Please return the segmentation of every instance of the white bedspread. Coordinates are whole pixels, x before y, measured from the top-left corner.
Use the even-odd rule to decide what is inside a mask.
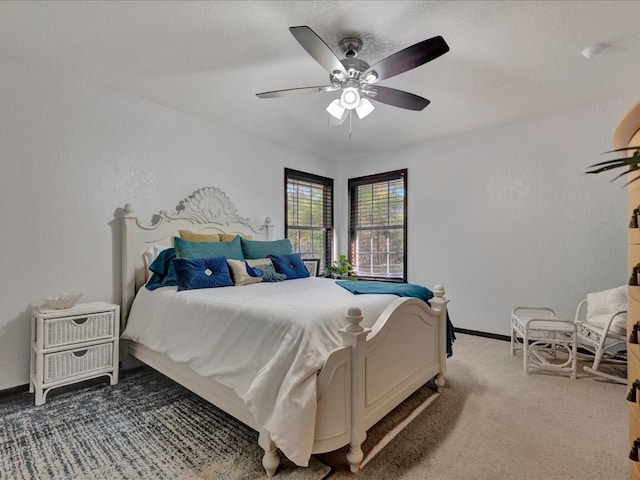
[[[234,390],[245,403],[257,421],[267,429],[278,448],[292,461],[301,466],[307,466],[313,445],[316,407],[316,384],[317,374],[331,351],[342,345],[338,329],[346,325],[345,315],[351,306],[359,305],[365,317],[365,324],[371,326],[385,307],[398,297],[394,295],[354,295],[328,279],[312,277],[275,283],[263,283],[241,286],[176,292],[176,287],[163,287],[151,292],[141,287],[134,301],[123,336],[169,356],[174,361],[187,363],[198,374],[209,377]]]

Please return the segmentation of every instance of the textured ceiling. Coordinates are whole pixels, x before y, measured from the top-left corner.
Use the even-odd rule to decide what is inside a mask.
[[[0,3],[0,54],[55,70],[65,75],[81,78],[185,112],[227,124],[268,139],[331,158],[348,159],[439,137],[546,114],[640,91],[640,1],[468,1],[372,1],[312,1],[104,2],[16,2],[4,1]],[[328,84],[328,73],[294,40],[287,27],[308,24],[339,56],[338,40],[355,34],[365,41],[360,57],[370,64],[426,38],[442,35],[450,46],[450,52],[418,68],[379,83],[429,98],[432,104],[419,113],[375,103],[376,110],[364,120],[353,119],[351,141],[348,122],[339,127],[329,126],[325,108],[336,94],[326,93],[258,100],[256,92]],[[600,43],[609,45],[601,54],[588,60],[580,54],[585,47]]]

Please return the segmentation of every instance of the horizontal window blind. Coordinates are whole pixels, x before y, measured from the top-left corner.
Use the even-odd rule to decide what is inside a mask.
[[[406,281],[406,185],[407,169],[375,175],[349,179],[350,213],[350,260],[357,277],[402,281]]]
[[[294,252],[299,253],[304,259],[320,259],[319,269],[321,273],[330,262],[332,254],[331,250],[333,237],[333,179],[327,178],[290,169],[285,169],[285,237],[291,240]]]

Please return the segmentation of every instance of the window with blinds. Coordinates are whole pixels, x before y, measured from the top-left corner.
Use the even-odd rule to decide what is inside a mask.
[[[350,179],[348,183],[350,210],[349,260],[356,275],[361,278],[406,282],[407,215],[407,168],[385,173]]]
[[[319,272],[323,272],[325,267],[331,262],[333,237],[333,179],[306,173],[290,169],[285,169],[285,235],[292,243],[294,252],[299,253],[306,259],[320,259]]]

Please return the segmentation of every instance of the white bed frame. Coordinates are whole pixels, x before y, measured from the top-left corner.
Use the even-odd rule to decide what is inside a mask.
[[[327,359],[317,378],[317,395],[318,403],[313,453],[325,453],[349,445],[347,457],[352,472],[357,472],[363,459],[362,445],[368,430],[421,386],[433,379],[438,392],[443,388],[446,363],[446,301],[443,287],[437,284],[433,290],[435,295],[429,305],[415,298],[399,298],[387,307],[370,329],[360,326],[363,319],[360,309],[354,306],[346,312],[347,326],[340,330],[344,345],[333,351]],[[136,292],[146,281],[146,271],[142,254],[151,245],[170,245],[172,237],[182,228],[197,232],[215,232],[253,234],[254,239],[270,240],[272,228],[269,216],[261,227],[255,229],[248,219],[239,216],[234,205],[223,191],[214,187],[204,187],[180,202],[174,213],[161,212],[155,216],[152,224],[142,224],[129,203],[117,215],[122,219],[122,282],[121,329],[125,327],[129,311]],[[264,451],[262,462],[268,476],[275,475],[279,463],[279,455],[268,431],[255,420],[239,397],[230,389],[197,374],[186,365],[178,363],[135,342],[122,343],[122,358],[126,360],[128,354],[159,371],[259,432],[259,444]]]

